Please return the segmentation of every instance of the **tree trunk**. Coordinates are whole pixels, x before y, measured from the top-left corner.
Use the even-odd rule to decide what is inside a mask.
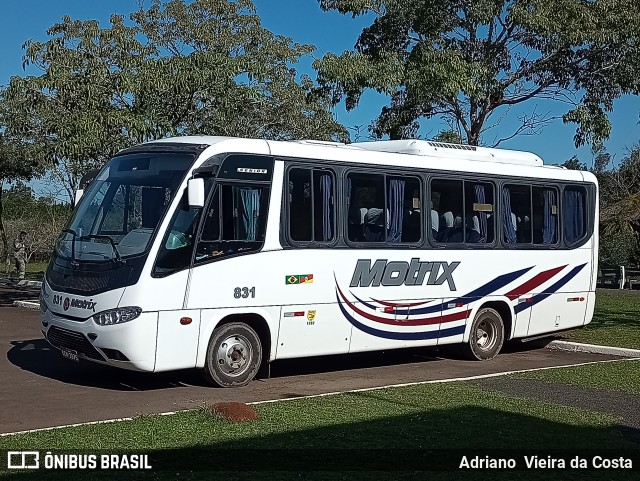
[[[468,140],[468,145],[478,146],[480,141],[480,136],[482,129],[482,124],[477,121],[473,121],[468,137],[467,142]]]

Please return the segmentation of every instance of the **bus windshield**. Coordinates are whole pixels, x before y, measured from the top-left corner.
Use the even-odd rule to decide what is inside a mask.
[[[138,255],[146,251],[157,228],[194,158],[193,154],[175,153],[154,153],[125,154],[113,158],[98,175],[82,198],[69,225],[62,233],[56,245],[56,254],[67,258],[90,261],[113,260],[120,261],[128,256]]]

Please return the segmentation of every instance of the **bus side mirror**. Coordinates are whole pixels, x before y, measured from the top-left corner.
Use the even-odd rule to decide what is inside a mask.
[[[190,207],[204,207],[205,199],[205,193],[204,178],[196,178],[188,180],[188,202]]]
[[[74,205],[77,205],[79,202],[84,192],[84,189],[77,189],[75,194],[74,201]]]

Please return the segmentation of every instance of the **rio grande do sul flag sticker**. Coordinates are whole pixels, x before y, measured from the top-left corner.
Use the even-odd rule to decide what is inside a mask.
[[[305,274],[303,275],[287,275],[285,278],[285,285],[300,284],[306,284],[313,283],[313,274]]]

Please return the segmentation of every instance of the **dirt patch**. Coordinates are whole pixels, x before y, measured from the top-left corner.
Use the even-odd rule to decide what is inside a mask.
[[[261,419],[260,415],[250,406],[244,403],[238,402],[223,402],[214,404],[210,407],[211,413],[222,416],[226,420],[232,422],[247,422]]]

